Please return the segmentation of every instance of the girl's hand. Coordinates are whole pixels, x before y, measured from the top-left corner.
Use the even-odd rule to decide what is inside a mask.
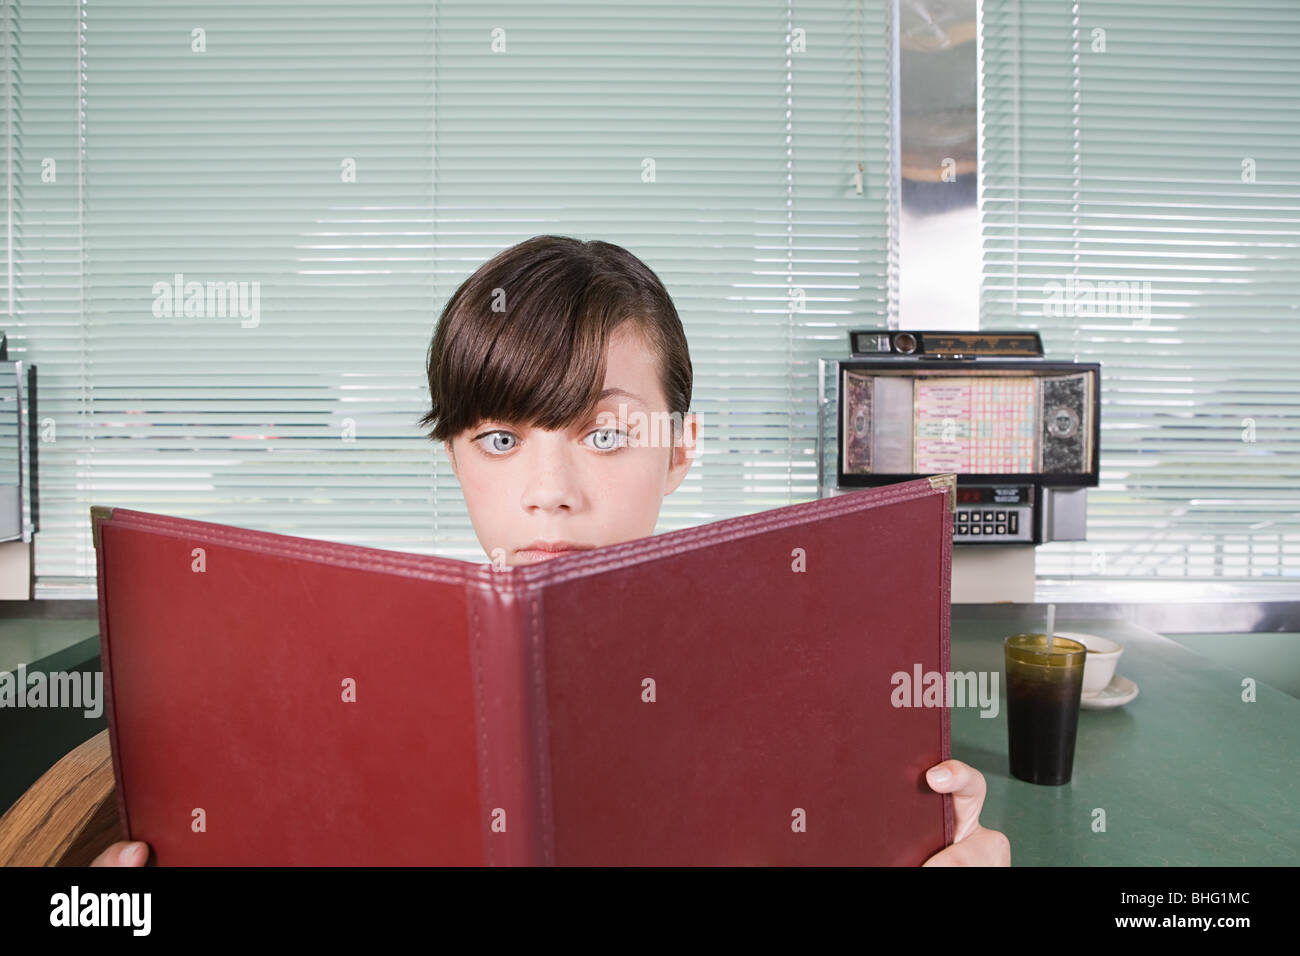
[[[149,848],[147,843],[138,842],[117,842],[111,845],[95,858],[90,865],[96,867],[127,866],[143,866],[149,855]]]
[[[999,831],[983,828],[978,822],[986,791],[986,781],[981,773],[963,762],[954,759],[945,761],[927,770],[927,781],[933,790],[942,793],[952,793],[955,819],[955,835],[953,843],[928,859],[922,866],[1010,866],[1010,846],[1008,838]],[[935,779],[945,771],[949,772],[946,780]]]

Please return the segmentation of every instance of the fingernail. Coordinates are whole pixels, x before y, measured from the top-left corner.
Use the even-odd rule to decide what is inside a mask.
[[[951,778],[951,772],[946,768],[940,768],[929,771],[928,775],[931,782],[935,784],[942,784],[948,782]]]
[[[123,849],[120,854],[120,862],[126,865],[134,865],[140,858],[145,844],[137,842],[130,844]]]

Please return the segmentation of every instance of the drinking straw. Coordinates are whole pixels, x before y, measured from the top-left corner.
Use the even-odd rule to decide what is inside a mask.
[[[1048,604],[1047,614],[1047,618],[1045,634],[1046,638],[1046,648],[1049,653],[1054,649],[1054,643],[1055,603]]]

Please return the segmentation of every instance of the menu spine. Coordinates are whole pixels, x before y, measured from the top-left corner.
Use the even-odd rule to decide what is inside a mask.
[[[481,565],[480,573],[469,575],[467,601],[476,706],[476,738],[479,769],[479,789],[485,863],[499,866],[546,865],[554,862],[549,829],[549,783],[545,769],[549,735],[546,721],[538,587],[519,580],[510,570],[497,571]]]

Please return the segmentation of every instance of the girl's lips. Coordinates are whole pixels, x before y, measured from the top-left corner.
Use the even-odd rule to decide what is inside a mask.
[[[584,549],[567,549],[560,551],[524,550],[517,551],[517,554],[522,560],[530,562],[537,562],[546,560],[566,554],[576,553]]]

